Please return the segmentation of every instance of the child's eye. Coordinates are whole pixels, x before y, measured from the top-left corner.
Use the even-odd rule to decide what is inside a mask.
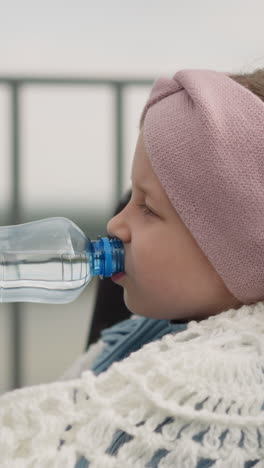
[[[155,213],[151,210],[144,204],[140,204],[142,205],[138,205],[142,210],[145,215],[154,216],[155,216]]]

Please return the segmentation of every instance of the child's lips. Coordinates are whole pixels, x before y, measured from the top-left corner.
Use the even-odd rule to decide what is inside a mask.
[[[121,272],[121,273],[116,274],[111,277],[114,282],[118,281],[118,280],[124,276],[125,276],[125,272]]]

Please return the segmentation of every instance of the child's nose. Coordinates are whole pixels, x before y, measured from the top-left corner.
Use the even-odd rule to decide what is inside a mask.
[[[107,224],[107,231],[109,236],[113,237],[117,237],[120,239],[124,242],[130,242],[130,232],[129,227],[124,217],[123,213],[124,209],[122,211],[110,219],[108,223]]]

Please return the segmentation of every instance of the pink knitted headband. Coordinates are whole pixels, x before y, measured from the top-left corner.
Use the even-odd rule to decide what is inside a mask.
[[[233,295],[242,302],[247,304],[264,299],[264,103],[255,95],[224,73],[210,70],[179,70],[172,79],[160,78],[155,82],[141,116],[146,149],[153,168],[176,211],[190,231],[198,244]]]

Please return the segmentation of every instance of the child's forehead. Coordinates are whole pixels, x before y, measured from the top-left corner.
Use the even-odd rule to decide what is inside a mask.
[[[150,186],[158,182],[158,179],[153,170],[148,156],[144,144],[144,137],[142,132],[140,132],[137,143],[133,160],[132,164],[131,175],[131,179],[133,183],[140,183],[145,185]]]
[[[144,144],[143,134],[141,133],[138,140],[136,148],[132,165],[131,176],[131,181],[134,187],[138,188],[152,199],[159,202],[159,203],[170,204],[166,193],[153,169],[149,158],[145,149]]]

